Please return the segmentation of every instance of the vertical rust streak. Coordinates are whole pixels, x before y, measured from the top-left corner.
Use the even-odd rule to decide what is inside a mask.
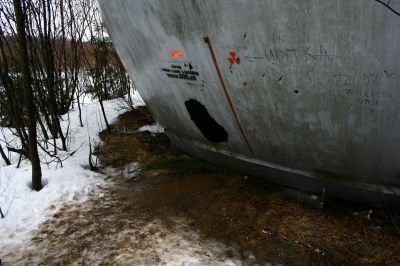
[[[242,136],[250,152],[253,153],[252,149],[248,140],[246,136],[243,128],[240,123],[239,119],[233,104],[231,98],[227,89],[220,70],[219,67],[214,51],[209,38],[208,36],[205,36],[204,39],[205,42],[208,46],[212,59],[214,65],[223,91],[226,98],[231,111],[238,126]]]

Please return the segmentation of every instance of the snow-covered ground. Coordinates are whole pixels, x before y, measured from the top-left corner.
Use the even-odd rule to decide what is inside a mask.
[[[89,137],[93,147],[99,143],[98,133],[106,128],[98,102],[92,101],[87,102],[82,105],[82,112],[83,128],[79,124],[77,106],[65,116],[62,125],[66,132],[69,127],[68,152],[59,152],[59,156],[62,160],[62,164],[55,162],[49,163],[53,159],[42,151],[40,153],[42,164],[42,176],[44,187],[40,192],[30,190],[31,174],[30,162],[23,161],[17,169],[18,156],[11,157],[12,166],[6,166],[0,157],[0,207],[6,218],[0,220],[0,258],[29,239],[30,234],[39,227],[39,225],[47,219],[64,203],[72,201],[82,201],[88,198],[97,188],[105,183],[101,175],[90,171],[88,166],[89,144]],[[118,115],[128,110],[123,108],[120,100],[116,99],[104,102],[105,110],[110,124]],[[8,141],[15,145],[17,141],[11,134],[11,130],[3,127],[0,134],[0,139]],[[133,96],[134,106],[144,105],[139,93],[135,92]]]
[[[122,210],[116,213],[123,214],[127,205],[134,206],[130,201],[112,198],[113,188],[103,175],[89,170],[89,138],[92,148],[101,142],[97,134],[105,129],[105,125],[98,102],[82,98],[82,111],[83,127],[80,127],[77,106],[64,117],[62,124],[65,131],[69,130],[68,145],[68,152],[58,152],[63,164],[55,162],[49,163],[52,158],[40,150],[44,188],[38,192],[30,190],[31,169],[29,161],[23,161],[17,169],[18,157],[14,155],[11,166],[5,166],[4,162],[0,162],[0,206],[5,215],[5,219],[0,219],[0,258],[5,265],[33,265],[45,262],[59,264],[62,258],[71,256],[69,251],[82,248],[84,256],[70,258],[74,264],[93,264],[97,265],[101,262],[107,262],[112,254],[115,263],[126,265],[245,265],[254,264],[255,257],[251,254],[243,260],[237,250],[215,240],[206,239],[197,231],[192,229],[185,218],[174,218],[172,228],[159,219],[148,220],[140,217],[144,215],[139,208],[136,216],[111,214],[106,211],[110,208]],[[109,123],[113,122],[118,116],[128,109],[124,108],[120,99],[103,102]],[[12,136],[12,129],[1,128],[0,140],[6,140],[18,147],[17,139]],[[153,134],[161,133],[165,130],[158,124],[142,126],[138,131],[148,131]],[[145,105],[140,96],[136,91],[133,96],[133,107]],[[130,172],[139,169],[139,165],[134,162],[126,166]],[[122,222],[122,230],[109,225]],[[137,193],[141,199],[139,187],[129,193]],[[41,240],[37,242],[31,241],[33,236]],[[91,216],[97,211],[103,215]]]

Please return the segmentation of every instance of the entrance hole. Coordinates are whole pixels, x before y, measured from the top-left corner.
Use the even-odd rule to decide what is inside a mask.
[[[216,143],[223,142],[227,142],[228,138],[228,135],[224,128],[214,120],[208,112],[205,106],[196,100],[190,99],[185,102],[185,105],[190,115],[191,119],[196,125],[199,129],[205,138],[211,142]]]

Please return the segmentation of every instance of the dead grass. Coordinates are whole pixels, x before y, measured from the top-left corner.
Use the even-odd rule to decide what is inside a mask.
[[[123,181],[110,192],[113,196],[113,205],[111,214],[107,212],[107,217],[122,227],[126,227],[125,222],[138,215],[167,222],[171,216],[181,216],[190,218],[192,227],[206,237],[222,241],[239,249],[244,259],[253,253],[259,263],[270,262],[282,263],[286,265],[400,265],[400,236],[390,220],[367,219],[353,214],[350,207],[347,211],[324,210],[303,204],[289,199],[274,186],[252,177],[244,178],[243,174],[220,168],[174,151],[170,146],[167,138],[163,135],[152,136],[147,133],[138,133],[137,129],[142,125],[152,123],[151,115],[143,108],[122,115],[113,127],[110,135],[102,135],[104,143],[100,148],[101,163],[106,166],[121,167],[132,161],[140,161],[143,170],[138,180],[128,186]],[[90,211],[76,210],[76,216],[84,217],[92,222],[101,224],[104,214],[104,203],[99,200]],[[68,256],[72,258],[79,257],[79,251],[72,239]],[[80,240],[90,245],[90,239],[98,239],[97,236],[81,236]],[[132,194],[132,189],[141,186],[140,193]],[[61,220],[68,224],[65,217]],[[63,228],[62,223],[56,226]]]
[[[380,264],[389,265],[400,265],[400,238],[389,225],[382,228],[375,226],[373,221],[348,213],[332,213],[310,208],[294,201],[285,199],[278,193],[273,193],[266,189],[263,194],[253,194],[250,186],[242,176],[217,173],[212,175],[188,175],[175,178],[162,186],[153,188],[146,192],[145,201],[149,204],[146,209],[153,210],[165,210],[157,214],[163,216],[173,213],[189,216],[194,220],[193,227],[200,229],[206,236],[222,240],[232,245],[238,245],[245,252],[253,252],[260,262],[273,261],[291,265],[376,265]],[[161,200],[159,195],[164,195]]]
[[[104,131],[99,134],[104,144],[100,147],[99,154],[102,165],[111,166],[117,168],[125,166],[129,162],[137,161],[142,164],[146,164],[159,156],[160,151],[167,141],[167,137],[164,135],[153,137],[148,133],[141,133],[137,131],[142,125],[151,124],[155,122],[146,108],[141,107],[141,108],[125,113],[119,117],[117,122],[112,125],[112,133],[108,135],[107,131]],[[154,147],[155,149],[151,152]]]

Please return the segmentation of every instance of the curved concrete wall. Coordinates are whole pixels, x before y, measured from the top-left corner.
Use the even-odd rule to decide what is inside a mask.
[[[389,7],[376,0],[201,0],[147,0],[99,0],[103,17],[123,63],[137,84],[139,91],[158,122],[167,129],[167,134],[186,151],[196,154],[201,148],[238,157],[274,168],[290,173],[299,172],[317,179],[357,186],[364,190],[370,189],[392,195],[400,195],[400,10],[400,1],[392,0]],[[204,105],[210,116],[229,134],[227,142],[213,143],[206,139],[184,105],[190,98]],[[296,180],[291,184],[289,179],[285,184],[295,186]]]

